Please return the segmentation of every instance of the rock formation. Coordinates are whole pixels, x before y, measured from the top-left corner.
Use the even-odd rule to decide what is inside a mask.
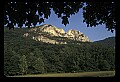
[[[88,37],[83,34],[82,32],[75,30],[72,29],[70,30],[66,33],[63,29],[59,28],[56,27],[52,25],[45,24],[38,27],[35,27],[30,29],[29,33],[26,33],[22,36],[27,37],[28,36],[37,41],[41,41],[46,43],[59,44],[67,44],[67,41],[71,40],[74,41],[87,42],[91,42]]]

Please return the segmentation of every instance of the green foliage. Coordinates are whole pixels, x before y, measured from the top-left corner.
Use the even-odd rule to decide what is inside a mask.
[[[26,57],[24,54],[22,57],[21,55],[20,61],[19,59],[20,63],[19,65],[20,71],[22,74],[27,74],[28,66],[27,62]]]
[[[105,24],[109,31],[110,30],[112,32],[115,30],[116,24],[115,12],[116,2],[112,2],[114,1],[110,2],[5,2],[4,18],[4,25],[8,24],[9,28],[10,29],[15,27],[13,25],[19,24],[17,25],[21,28],[24,23],[28,28],[33,25],[36,26],[37,23],[41,23],[45,21],[44,20],[49,18],[51,14],[51,9],[53,9],[53,10],[58,17],[62,19],[62,24],[66,25],[70,23],[69,22],[68,18],[72,17],[71,16],[76,14],[81,9],[83,9],[83,18],[84,18],[83,22],[87,22],[86,23],[88,27],[96,26],[100,24]],[[38,14],[35,13],[38,11]],[[10,19],[11,23],[9,21]],[[31,20],[32,19],[34,20]]]
[[[100,60],[99,65],[99,69],[102,71],[107,71],[111,68],[110,67],[109,63],[105,60]]]
[[[31,39],[30,37],[24,38],[22,36],[25,32],[29,32],[27,30],[23,29],[16,29],[12,32],[11,32],[6,29],[4,31],[5,35],[4,33],[4,74],[8,76],[13,75],[28,74],[51,73],[57,73],[72,72],[91,71],[95,71],[106,70],[110,71],[111,70],[115,70],[115,48],[112,46],[108,46],[97,43],[82,43],[81,41],[80,45],[74,44],[53,44],[38,42]],[[13,37],[10,36],[12,35]]]
[[[44,73],[44,63],[42,59],[41,58],[37,58],[34,62],[35,62],[34,69],[35,67],[35,73]]]
[[[5,60],[4,60],[4,73],[5,75],[18,75],[20,71],[20,69],[19,69],[19,63],[21,63],[19,62],[20,57],[19,54],[16,53],[12,51],[12,52],[11,52],[8,54],[8,53],[5,53],[5,57],[4,58]],[[8,55],[10,55],[9,57]],[[11,54],[11,55],[10,54]],[[12,56],[11,56],[12,55]]]
[[[105,39],[104,40],[96,41],[94,42],[98,44],[103,44],[107,46],[115,47],[115,37],[109,37]]]

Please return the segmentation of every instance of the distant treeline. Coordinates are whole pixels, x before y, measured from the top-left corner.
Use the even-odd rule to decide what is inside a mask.
[[[6,31],[4,31],[4,74],[8,76],[12,75],[31,74],[50,73],[65,73],[74,72],[93,71],[100,71],[115,70],[115,48],[113,48],[113,47],[95,43],[81,43],[80,45],[74,44],[66,44],[62,45],[54,44],[49,44],[35,41],[31,39],[27,38],[23,38],[20,34],[21,31],[16,32],[19,34],[14,33],[17,31],[12,32]]]

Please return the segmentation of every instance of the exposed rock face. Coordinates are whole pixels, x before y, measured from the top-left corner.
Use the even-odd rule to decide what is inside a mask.
[[[52,25],[44,24],[46,25],[42,25],[39,27],[31,28],[29,33],[28,33],[27,33],[22,36],[26,37],[32,34],[30,34],[30,33],[34,33],[34,36],[30,36],[33,37],[31,38],[37,41],[41,41],[46,43],[59,44],[66,44],[68,43],[64,40],[67,39],[76,41],[87,42],[91,42],[87,36],[86,36],[81,32],[76,30],[72,30],[72,29],[67,32],[67,33],[62,29],[56,27]],[[52,39],[55,37],[57,37],[57,39]]]
[[[45,24],[41,29],[42,32],[47,32],[54,36],[63,36],[65,33],[66,32],[62,29],[56,27],[52,25],[49,25]]]
[[[74,30],[70,29],[72,30],[69,30],[66,36],[67,37],[70,39],[78,41],[86,42],[90,42],[90,41],[87,36],[85,36],[82,32]]]

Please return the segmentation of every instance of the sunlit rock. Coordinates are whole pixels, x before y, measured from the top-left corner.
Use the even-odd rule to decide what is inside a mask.
[[[36,27],[30,29],[29,32],[30,33],[26,33],[22,36],[27,37],[29,35],[34,40],[43,42],[47,43],[56,44],[67,44],[68,42],[67,41],[71,40],[75,41],[86,42],[91,42],[93,41],[89,40],[90,39],[81,32],[76,30],[74,30],[72,29],[67,32],[66,33],[63,29],[55,27],[55,26],[47,24],[46,24]],[[34,34],[35,35],[32,34],[33,32]],[[79,44],[78,42],[77,44]]]

